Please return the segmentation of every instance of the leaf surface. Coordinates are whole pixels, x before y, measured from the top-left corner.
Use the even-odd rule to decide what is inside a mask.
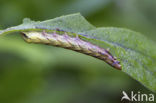
[[[155,42],[152,41],[147,38],[141,34],[127,29],[119,28],[97,28],[86,21],[81,15],[77,13],[78,14],[66,15],[68,16],[63,16],[53,19],[41,22],[39,21],[36,22],[29,19],[24,19],[24,20],[23,24],[3,30],[0,31],[0,35],[9,33],[14,32],[25,32],[28,37],[31,31],[32,32],[40,32],[44,30],[48,32],[55,31],[59,30],[60,35],[66,32],[69,36],[73,36],[77,35],[83,40],[91,43],[105,49],[110,48],[110,51],[112,55],[117,57],[117,58],[121,63],[122,67],[122,71],[126,73],[132,77],[133,78],[140,82],[145,86],[151,90],[155,92],[156,92],[156,47],[154,46]]]

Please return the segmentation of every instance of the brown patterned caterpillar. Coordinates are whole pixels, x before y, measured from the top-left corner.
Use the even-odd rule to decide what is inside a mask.
[[[102,48],[100,48],[100,47],[93,44],[80,39],[78,36],[78,35],[75,37],[71,37],[66,34],[68,33],[65,33],[61,35],[56,33],[57,32],[51,33],[47,33],[44,31],[42,32],[24,32],[22,33],[25,40],[26,41],[30,43],[39,43],[51,45],[59,47],[63,47],[64,48],[69,49],[85,54],[95,57],[104,61],[113,67],[119,70],[121,70],[121,66],[119,61],[116,60],[116,57],[113,57],[109,51],[110,50],[106,50]]]

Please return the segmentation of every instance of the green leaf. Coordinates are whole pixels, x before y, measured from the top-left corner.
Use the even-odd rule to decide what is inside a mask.
[[[126,73],[132,77],[133,78],[140,82],[145,86],[154,92],[156,92],[156,47],[154,46],[155,42],[152,41],[145,37],[139,33],[127,29],[117,28],[97,28],[92,25],[85,20],[80,14],[71,14],[73,15],[69,15],[60,17],[54,19],[41,22],[37,21],[39,22],[32,21],[29,19],[24,19],[24,20],[23,24],[0,31],[0,35],[13,32],[24,32],[26,36],[28,36],[29,37],[32,33],[37,32],[34,36],[38,37],[43,34],[40,32],[44,30],[50,32],[54,32],[54,31],[61,35],[62,34],[67,33],[67,35],[72,36],[78,35],[80,39],[85,40],[83,41],[89,42],[102,48],[107,49],[105,48],[110,48],[110,51],[112,55],[117,57],[117,58],[121,63],[122,67],[122,71]],[[59,28],[60,32],[57,30]],[[30,42],[36,42],[34,41],[36,40],[32,41]]]
[[[23,20],[23,24],[13,27],[8,28],[4,30],[0,31],[0,35],[14,32],[25,31],[37,31],[45,29],[49,30],[53,30],[58,29],[70,32],[81,32],[89,30],[96,28],[95,27],[87,22],[79,13],[74,14],[65,16],[63,16],[59,17],[54,19],[48,20],[42,22],[38,21],[37,22],[33,21],[31,21],[31,20],[27,18]]]
[[[151,41],[139,33],[127,29],[115,28],[97,28],[97,29],[85,32],[83,33],[87,34],[84,40],[87,40],[104,48],[110,48],[111,53],[119,58],[121,62],[122,67],[122,71],[126,73],[143,84],[143,85],[147,87],[153,91],[156,92],[156,52],[156,47],[154,46],[155,42]]]

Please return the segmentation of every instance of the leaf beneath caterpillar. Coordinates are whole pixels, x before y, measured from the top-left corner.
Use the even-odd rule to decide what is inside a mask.
[[[75,37],[77,34],[81,40],[88,42],[105,49],[110,48],[110,52],[114,57],[115,55],[120,62],[121,62],[122,70],[122,71],[126,73],[138,81],[151,90],[155,92],[156,92],[156,52],[155,42],[151,41],[139,33],[130,30],[118,28],[97,28],[92,25],[85,20],[80,14],[71,14],[73,15],[69,15],[60,17],[54,19],[41,22],[37,22],[29,20],[30,19],[25,19],[23,24],[0,31],[0,35],[13,32],[25,32],[26,36],[30,36],[31,32],[40,32],[44,30],[47,32],[51,33],[52,32],[56,32],[61,35],[65,33],[71,37]]]

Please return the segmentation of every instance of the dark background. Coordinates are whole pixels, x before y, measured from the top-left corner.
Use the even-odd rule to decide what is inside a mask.
[[[15,33],[15,35],[11,34],[0,38],[0,103],[121,103],[122,91],[124,91],[129,94],[131,91],[145,93],[153,93],[147,89],[141,84],[122,72],[114,69],[102,61],[96,59],[82,54],[60,48],[49,46],[32,44],[28,44],[23,41],[18,33]],[[156,40],[156,0],[0,0],[0,28],[4,29],[11,26],[18,25],[22,23],[22,19],[26,17],[30,18],[36,21],[41,21],[54,18],[60,16],[80,12],[89,22],[98,27],[119,27],[128,28],[140,32],[147,37],[154,41]]]

